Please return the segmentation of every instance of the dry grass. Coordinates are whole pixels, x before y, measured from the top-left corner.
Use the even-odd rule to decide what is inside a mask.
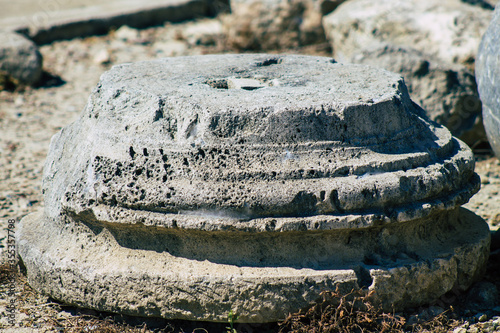
[[[0,263],[0,285],[4,285],[10,282],[12,279],[17,277],[17,271],[14,270],[10,264],[6,263],[2,263],[1,265]]]
[[[322,293],[322,300],[307,310],[294,314],[289,315],[284,322],[280,324],[280,333],[289,332],[303,333],[356,332],[402,332],[406,321],[403,317],[391,314],[383,313],[377,310],[368,299],[372,293],[366,293],[361,290],[354,290],[344,296],[337,291]]]
[[[461,323],[453,318],[453,308],[438,315],[426,321],[409,325],[405,317],[397,314],[384,312],[372,304],[370,300],[372,293],[368,293],[362,290],[354,290],[344,296],[338,292],[322,292],[322,300],[308,309],[288,316],[280,325],[280,333],[290,332],[297,333],[322,333],[381,332],[393,333],[406,332],[448,332]]]

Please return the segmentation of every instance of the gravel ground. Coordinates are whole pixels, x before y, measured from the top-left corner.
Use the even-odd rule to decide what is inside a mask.
[[[181,24],[167,24],[163,26],[139,31],[125,27],[104,36],[56,42],[40,48],[44,58],[45,80],[40,87],[11,92],[5,91],[0,92],[0,247],[4,259],[8,224],[9,219],[19,220],[27,214],[43,207],[41,192],[42,169],[51,138],[55,133],[78,117],[101,74],[115,64],[153,59],[158,57],[233,52],[226,48],[219,19],[205,19]],[[25,283],[22,276],[16,280],[17,304],[17,314],[15,327],[38,327],[43,331],[58,331],[55,327],[74,327],[76,332],[81,325],[90,325],[86,331],[99,331],[100,322],[92,322],[97,314],[93,311],[82,311],[60,305],[33,291]],[[465,206],[487,220],[492,230],[498,229],[500,222],[500,162],[489,154],[478,156],[476,168],[482,179],[482,190]],[[487,311],[464,311],[463,324],[456,333],[500,330],[500,310],[498,300],[495,306]],[[329,56],[329,47],[323,44],[289,51],[289,53],[311,54]],[[12,327],[7,320],[5,307],[9,299],[3,296],[0,300],[0,328]],[[495,280],[498,265],[492,262],[486,277]],[[0,281],[0,291],[2,295],[8,292],[9,284],[5,281]],[[262,327],[253,331],[261,332],[271,328]],[[217,331],[225,330],[223,325]],[[185,322],[183,327],[190,327]]]

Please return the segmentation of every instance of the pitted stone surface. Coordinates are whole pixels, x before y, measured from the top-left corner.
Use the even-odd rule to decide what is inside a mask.
[[[453,208],[465,202],[478,188],[479,181],[473,173],[474,164],[471,152],[445,129],[423,119],[423,111],[411,102],[401,77],[391,73],[362,66],[335,64],[328,58],[226,56],[222,67],[218,56],[206,56],[122,65],[103,75],[80,120],[64,130],[54,140],[45,171],[46,208],[49,216],[56,216],[62,210],[78,213],[89,210],[104,220],[158,224],[159,220],[187,228],[222,228],[229,223],[238,228],[253,225],[246,220],[272,218],[282,228],[295,229],[286,218],[302,216],[308,229],[331,229],[348,214],[362,216],[353,222],[360,227],[390,221],[402,221],[428,215],[436,205],[429,205],[439,199],[442,208]],[[74,156],[57,162],[57,156]]]
[[[468,144],[472,145],[484,139],[486,135],[482,126],[481,105],[473,73],[464,66],[443,62],[436,58],[408,47],[403,47],[390,44],[382,44],[377,47],[369,45],[359,50],[350,60],[354,63],[369,65],[383,68],[403,76],[412,100],[418,104],[426,111],[429,118],[447,127],[454,136],[458,137]]]
[[[57,299],[82,306],[137,315],[185,319],[224,321],[230,309],[237,313],[242,322],[264,322],[282,319],[286,314],[307,306],[325,289],[361,287],[376,290],[375,297],[385,308],[413,306],[432,301],[455,286],[464,289],[480,275],[488,255],[489,231],[483,220],[460,207],[480,188],[471,151],[444,128],[428,121],[419,107],[411,101],[401,76],[362,65],[344,65],[323,57],[268,55],[226,55],[173,58],[117,66],[102,76],[79,120],[53,137],[44,172],[45,212],[24,218],[19,231],[19,250],[32,285]]]
[[[476,76],[478,83],[478,88],[483,105],[483,115],[485,128],[490,143],[494,151],[496,156],[500,158],[500,60],[498,55],[500,54],[500,5],[497,5],[490,25],[484,35],[478,51],[478,56],[476,64]]]

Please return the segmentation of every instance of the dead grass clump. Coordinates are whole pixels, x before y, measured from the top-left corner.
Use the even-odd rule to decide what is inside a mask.
[[[337,290],[333,292],[321,292],[322,300],[307,310],[296,313],[287,317],[284,322],[280,324],[280,333],[291,332],[299,333],[358,332],[404,332],[404,328],[406,321],[403,317],[397,315],[384,313],[376,308],[369,300],[373,293],[367,293],[361,290],[354,290],[347,294],[343,295]]]
[[[17,274],[18,274],[17,270],[14,269],[12,265],[6,262],[1,264],[0,265],[0,285],[5,285],[9,283],[15,279],[17,279]]]
[[[449,332],[462,323],[461,321],[454,319],[456,316],[452,307],[448,310],[426,320],[419,320],[411,325],[407,320],[409,314],[405,316],[384,312],[370,301],[373,292],[368,293],[361,290],[353,290],[347,294],[342,294],[337,290],[321,293],[322,299],[310,308],[288,316],[280,325],[280,333],[290,332],[297,333],[321,333],[338,332],[342,333],[361,332],[365,333],[374,332],[398,333],[403,332]]]

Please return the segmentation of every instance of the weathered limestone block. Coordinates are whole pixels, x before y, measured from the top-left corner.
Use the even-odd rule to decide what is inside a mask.
[[[325,17],[323,21],[326,35],[333,49],[335,58],[341,61],[351,61],[360,57],[366,59],[363,63],[377,66],[403,74],[412,91],[410,96],[427,111],[430,118],[449,128],[454,135],[471,145],[486,138],[482,124],[481,109],[476,86],[473,77],[475,59],[478,45],[493,11],[478,5],[472,5],[459,0],[432,0],[428,1],[406,0],[373,1],[363,0],[352,0],[342,4],[333,12]],[[418,69],[418,62],[422,62],[422,69]],[[380,50],[386,50],[387,54],[380,54]],[[403,70],[398,69],[403,64]]]
[[[42,73],[42,57],[34,43],[23,36],[19,34],[11,32],[0,32],[0,86],[4,86],[9,83],[15,85],[31,85],[35,84],[40,80]]]
[[[481,99],[483,103],[483,111],[484,124],[489,141],[494,151],[496,156],[500,158],[500,60],[499,56],[500,52],[500,5],[497,5],[490,25],[484,35],[478,51],[478,56],[476,64],[476,78]]]
[[[408,88],[411,98],[425,110],[430,119],[446,126],[454,136],[459,137],[470,146],[486,137],[482,123],[481,105],[474,76],[470,71],[463,66],[444,62],[434,57],[408,47],[404,47],[387,44],[381,44],[376,47],[370,47],[362,49],[351,58],[351,62],[356,63],[377,66],[402,75]]]
[[[468,4],[459,0],[429,0],[425,1],[411,0],[393,0],[381,1],[359,0],[351,0],[343,3],[334,11],[323,18],[323,26],[334,51],[337,60],[346,61],[361,49],[375,43],[389,43],[400,46],[406,46],[436,57],[445,62],[466,65],[473,64],[482,35],[486,30],[492,15],[492,11],[481,7]]]
[[[362,288],[375,291],[373,299],[387,309],[417,306],[434,300],[453,288],[465,289],[482,274],[488,255],[489,231],[485,221],[460,207],[479,189],[479,178],[474,172],[474,160],[470,149],[443,127],[428,121],[419,107],[411,101],[401,76],[367,66],[337,64],[331,58],[276,55],[218,55],[174,58],[116,66],[102,76],[79,120],[63,129],[52,140],[44,172],[45,211],[26,216],[18,229],[19,251],[32,286],[58,300],[95,309],[144,316],[224,322],[232,309],[242,322],[273,322],[316,301],[323,290]]]

